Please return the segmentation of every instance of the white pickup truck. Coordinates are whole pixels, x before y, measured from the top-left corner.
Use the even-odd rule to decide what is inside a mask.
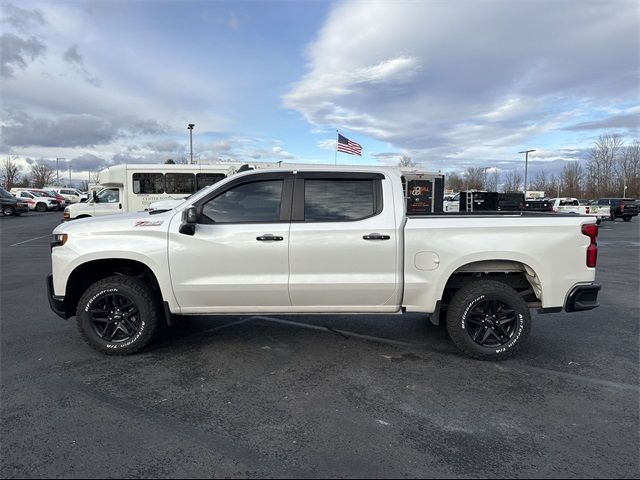
[[[237,174],[199,192],[174,209],[81,220],[62,224],[53,231],[52,272],[47,281],[51,309],[65,319],[75,316],[82,336],[94,348],[108,354],[132,354],[147,345],[163,322],[171,324],[172,314],[191,315],[276,313],[281,314],[367,314],[423,312],[435,323],[445,323],[452,339],[463,352],[475,358],[501,360],[516,352],[528,336],[531,326],[530,308],[548,312],[588,310],[597,307],[598,285],[594,283],[597,252],[595,218],[522,213],[467,216],[461,214],[407,215],[400,170],[392,168],[367,167],[322,169],[312,167],[298,170],[260,170]]]
[[[568,213],[589,216],[595,217],[601,220],[609,217],[610,215],[609,210],[602,208],[597,205],[590,204],[586,205],[582,205],[578,199],[574,198],[552,198],[548,201],[551,203],[552,211],[560,213]]]

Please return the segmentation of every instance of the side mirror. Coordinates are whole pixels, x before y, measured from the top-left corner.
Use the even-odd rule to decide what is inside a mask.
[[[94,190],[92,193],[93,202],[95,203],[99,203],[98,199],[97,194]]]
[[[192,236],[195,234],[197,219],[197,208],[192,206],[184,210],[182,214],[182,222],[179,229],[179,233]]]

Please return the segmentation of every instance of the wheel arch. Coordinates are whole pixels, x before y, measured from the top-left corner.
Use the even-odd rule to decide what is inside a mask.
[[[489,279],[501,281],[518,291],[532,307],[541,306],[543,291],[543,281],[535,268],[520,259],[498,258],[463,262],[451,268],[448,275],[443,276],[444,281],[440,285],[438,296],[444,306],[455,292],[469,283],[481,279]]]
[[[106,259],[96,259],[87,261],[76,266],[72,271],[68,277],[65,288],[65,314],[67,318],[74,316],[75,314],[78,302],[83,294],[89,286],[102,279],[115,275],[122,275],[143,278],[157,294],[161,301],[165,298],[156,274],[149,266],[138,260],[123,258],[108,258]]]

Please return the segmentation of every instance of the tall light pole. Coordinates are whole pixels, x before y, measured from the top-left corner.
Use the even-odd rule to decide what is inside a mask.
[[[527,187],[528,171],[528,153],[533,152],[537,151],[532,149],[530,150],[529,150],[518,152],[520,154],[524,153],[525,155],[525,166],[524,187],[524,192],[526,198]]]
[[[56,157],[56,165],[57,181],[57,185],[58,187],[60,183],[59,170],[59,160],[64,160],[64,158],[62,157]]]
[[[188,124],[188,129],[190,133],[190,164],[193,164],[193,152],[192,135],[193,129],[195,125],[196,124]]]

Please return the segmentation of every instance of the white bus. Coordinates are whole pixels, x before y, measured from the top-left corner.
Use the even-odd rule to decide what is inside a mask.
[[[193,165],[175,164],[122,164],[106,168],[100,172],[100,183],[102,189],[92,194],[87,202],[73,204],[66,208],[64,214],[64,220],[146,210],[152,202],[171,199],[182,199],[203,188],[213,184],[238,170],[244,164],[240,162],[224,162],[226,163]]]

